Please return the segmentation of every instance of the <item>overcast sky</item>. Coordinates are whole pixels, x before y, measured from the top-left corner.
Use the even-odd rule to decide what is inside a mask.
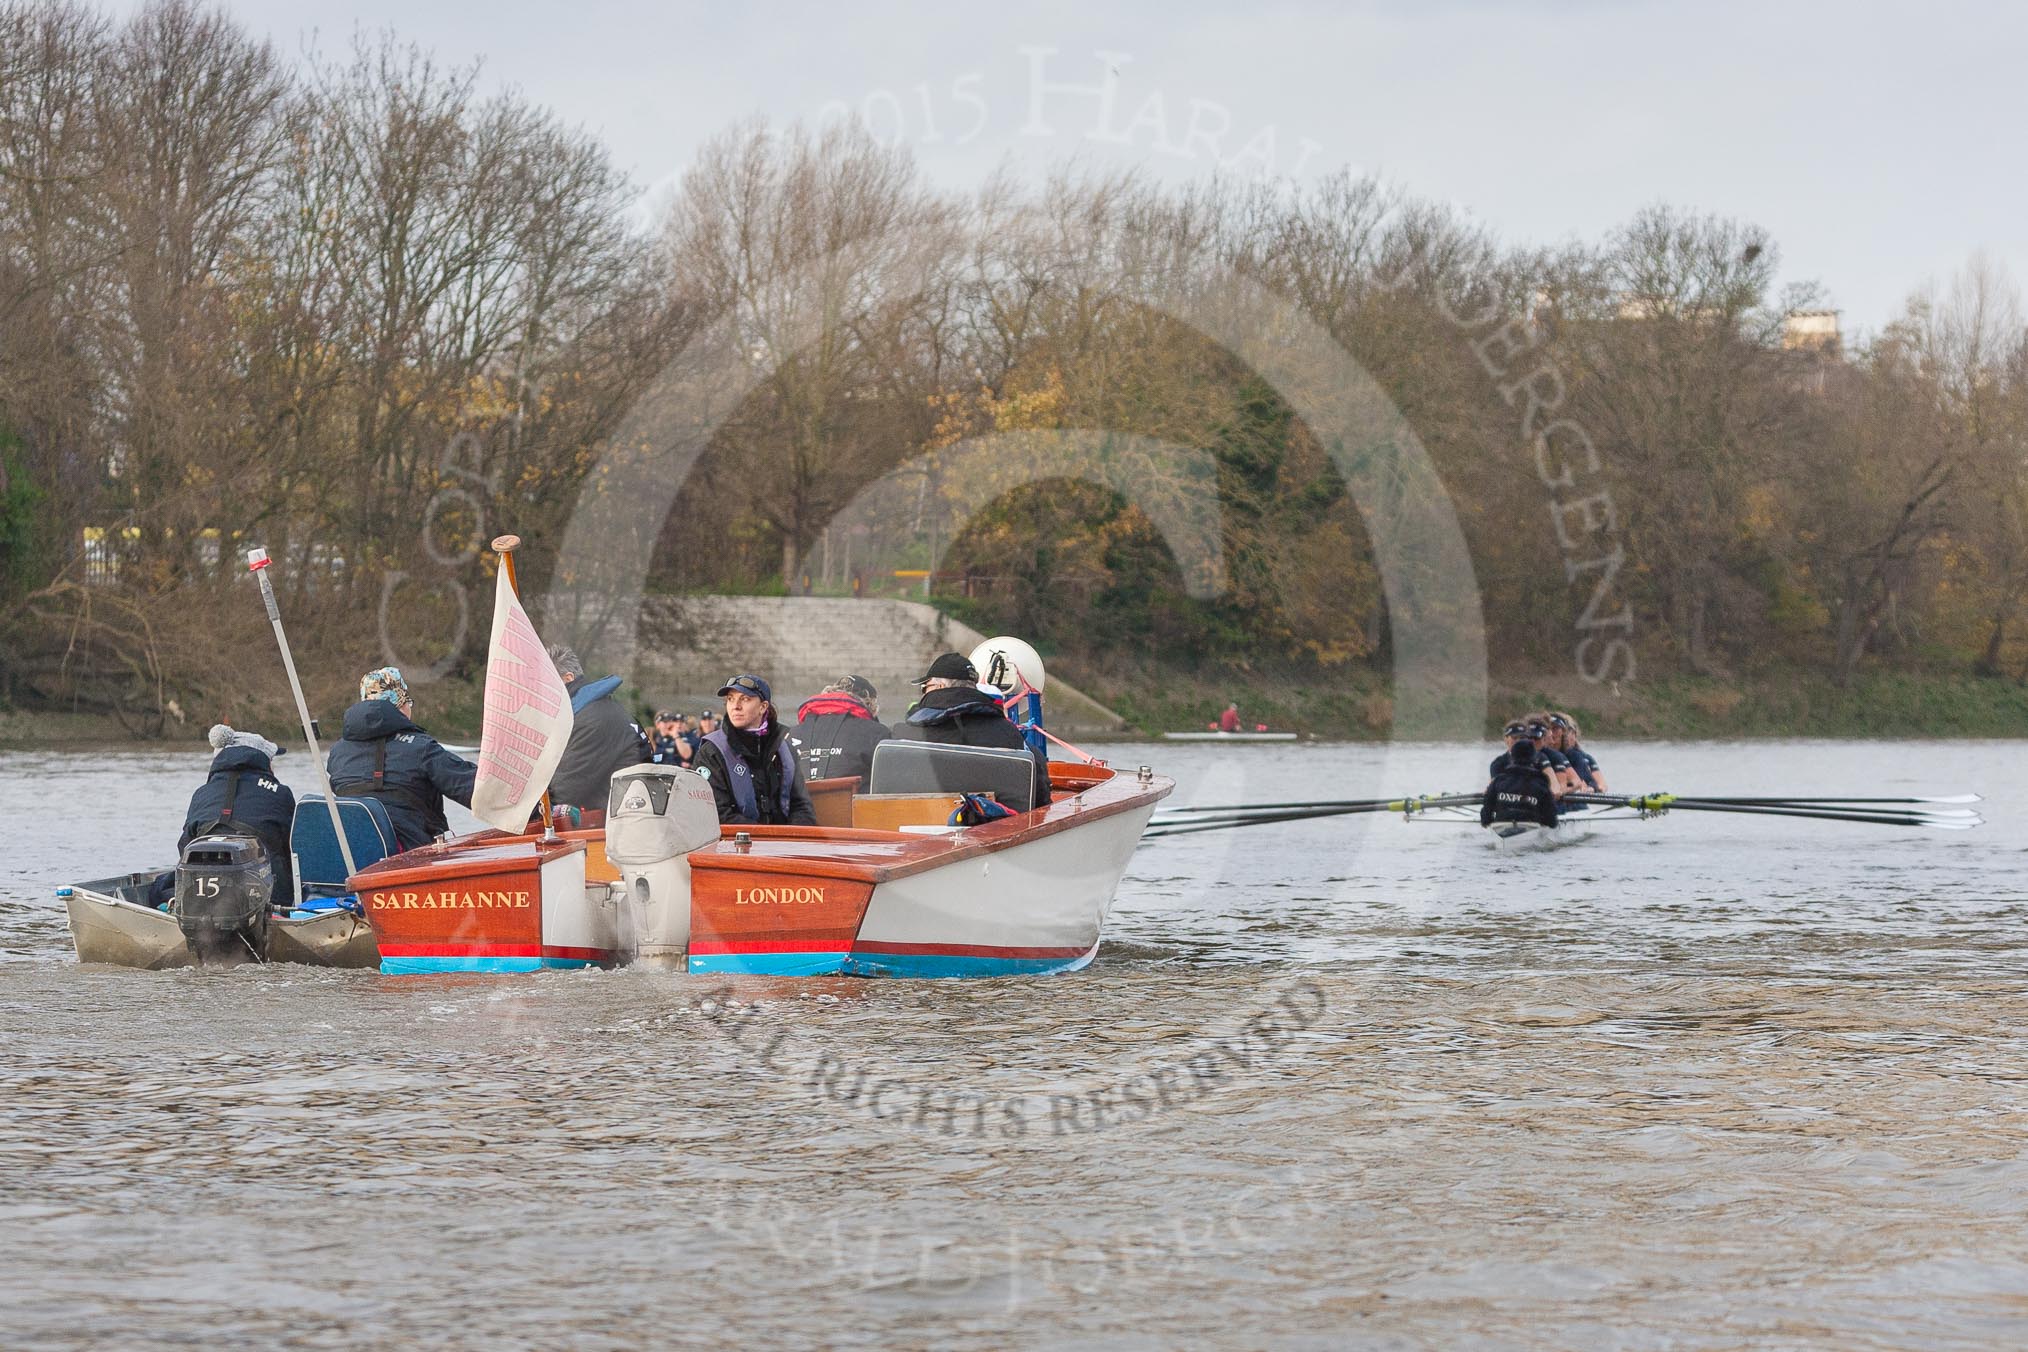
[[[1852,330],[1876,331],[1926,279],[1944,280],[1980,248],[2020,279],[2028,275],[2028,179],[2022,172],[2028,5],[2009,2],[1889,4],[1877,0],[1660,3],[1566,0],[1286,3],[1041,4],[1013,7],[884,3],[744,7],[518,0],[229,0],[229,8],[287,50],[344,48],[355,26],[392,29],[456,63],[483,57],[488,83],[512,86],[599,134],[643,186],[673,181],[705,138],[745,115],[811,120],[853,109],[882,137],[905,139],[935,181],[969,185],[1006,159],[1027,166],[1075,155],[1176,176],[1228,170],[1306,176],[1347,164],[1379,173],[1405,190],[1454,202],[1511,243],[1594,238],[1656,200],[1748,219],[1769,228],[1782,250],[1784,279],[1819,281]]]

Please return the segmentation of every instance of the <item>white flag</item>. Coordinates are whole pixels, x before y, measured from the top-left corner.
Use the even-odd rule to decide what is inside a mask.
[[[546,790],[572,731],[573,715],[568,692],[525,612],[503,565],[499,573],[486,676],[481,747],[471,809],[477,818],[503,830],[518,833],[526,828],[532,809]]]

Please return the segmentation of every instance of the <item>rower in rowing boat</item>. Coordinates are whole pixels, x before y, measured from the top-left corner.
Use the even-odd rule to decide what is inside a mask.
[[[1510,764],[1514,748],[1523,742],[1529,744],[1532,762],[1548,779],[1553,796],[1560,799],[1565,793],[1573,791],[1577,781],[1568,761],[1547,745],[1551,730],[1542,716],[1530,715],[1509,723],[1502,733],[1507,749],[1493,760],[1489,773],[1495,778]]]
[[[1558,796],[1551,775],[1530,738],[1523,737],[1512,740],[1506,753],[1496,764],[1493,777],[1482,800],[1480,818],[1481,827],[1522,823],[1556,827],[1558,820],[1556,802]]]
[[[1580,744],[1581,731],[1575,719],[1567,713],[1557,711],[1547,714],[1546,719],[1550,737],[1550,745],[1566,759],[1583,792],[1604,793],[1609,791],[1597,761]]]

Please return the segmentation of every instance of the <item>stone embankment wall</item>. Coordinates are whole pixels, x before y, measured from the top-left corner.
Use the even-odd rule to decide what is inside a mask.
[[[916,697],[911,683],[938,652],[970,652],[987,637],[922,603],[890,599],[706,596],[645,600],[631,678],[651,703],[693,711],[717,703],[714,692],[728,676],[748,670],[769,679],[779,708],[791,716],[798,704],[844,673],[862,674],[880,693],[881,717],[892,722]],[[1123,730],[1125,720],[1051,674],[1046,680],[1045,707],[1048,726],[1070,733]]]

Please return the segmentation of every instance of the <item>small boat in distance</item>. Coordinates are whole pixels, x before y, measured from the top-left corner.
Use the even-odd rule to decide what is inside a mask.
[[[1166,732],[1162,734],[1164,740],[1184,742],[1239,743],[1266,742],[1287,742],[1299,740],[1301,734],[1290,731],[1240,731],[1230,732],[1215,730],[1197,732]]]

